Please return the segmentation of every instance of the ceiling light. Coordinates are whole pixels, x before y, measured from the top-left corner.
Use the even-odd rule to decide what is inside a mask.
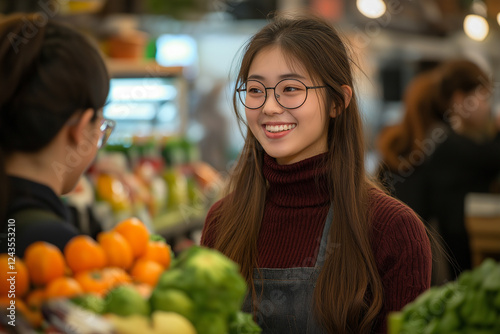
[[[357,0],[357,7],[360,12],[367,17],[372,18],[377,18],[381,16],[385,13],[386,10],[386,6],[383,0]]]
[[[477,40],[475,41],[480,41],[484,40],[487,35],[489,31],[489,27],[488,23],[484,17],[474,14],[470,14],[465,17],[464,22],[464,30],[467,35],[472,39]]]
[[[500,11],[497,15],[497,21],[500,26]]]

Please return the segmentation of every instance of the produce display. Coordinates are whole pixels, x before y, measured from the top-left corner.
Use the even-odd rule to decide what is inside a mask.
[[[429,334],[439,333],[456,334],[491,334],[500,333],[500,265],[491,259],[487,259],[477,268],[472,271],[466,271],[461,274],[456,281],[451,282],[439,287],[432,287],[398,313],[391,314],[388,323],[391,334],[418,334],[422,333]]]
[[[246,334],[261,333],[260,328],[254,323],[250,314],[246,314],[240,311],[246,292],[246,284],[239,272],[238,266],[219,252],[201,247],[192,247],[180,255],[175,261],[169,270],[163,273],[150,298],[152,308],[156,310],[175,312],[184,316],[192,322],[196,328],[198,334],[219,334],[223,333],[238,334]]]
[[[69,328],[73,329],[70,333],[119,334],[206,334],[212,333],[245,334],[260,333],[260,329],[253,321],[251,315],[240,312],[246,289],[246,284],[236,264],[217,251],[194,246],[174,259],[169,246],[161,237],[151,234],[143,223],[136,218],[130,218],[118,223],[112,230],[100,233],[96,240],[84,235],[77,236],[69,241],[62,252],[55,246],[45,242],[35,242],[28,247],[23,258],[15,258],[15,296],[8,292],[13,289],[5,276],[12,271],[12,257],[8,254],[0,254],[1,283],[0,288],[2,310],[14,304],[18,313],[16,317],[20,326],[26,321],[40,333],[67,333]]]
[[[162,139],[144,138],[134,138],[134,145],[108,145],[105,152],[101,152],[96,162],[90,170],[89,175],[94,185],[96,200],[102,204],[107,204],[113,213],[114,218],[119,220],[132,215],[140,217],[144,220],[153,220],[165,213],[173,211],[178,211],[180,206],[209,205],[211,201],[209,191],[220,179],[219,173],[207,164],[199,160],[195,145],[182,138],[166,138]]]

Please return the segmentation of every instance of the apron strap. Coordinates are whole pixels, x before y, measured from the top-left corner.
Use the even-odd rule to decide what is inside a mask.
[[[317,255],[315,267],[322,267],[325,260],[327,254],[328,238],[329,231],[332,223],[333,217],[333,206],[330,206],[329,211],[327,216],[322,234],[322,235],[319,248],[318,255]]]

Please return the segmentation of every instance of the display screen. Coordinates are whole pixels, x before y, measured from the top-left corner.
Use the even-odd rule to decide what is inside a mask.
[[[110,142],[116,143],[122,141],[126,141],[134,136],[163,135],[170,135],[178,132],[181,125],[181,116],[179,110],[178,100],[179,90],[176,84],[176,78],[146,77],[140,78],[112,78],[110,84],[110,90],[107,103],[104,109],[104,116],[117,122],[115,130],[110,138]]]

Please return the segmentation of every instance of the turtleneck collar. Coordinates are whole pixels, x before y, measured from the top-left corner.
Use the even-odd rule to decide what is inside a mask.
[[[326,187],[327,175],[327,171],[326,167],[320,168],[320,164],[327,153],[320,154],[293,164],[285,165],[279,165],[274,158],[265,153],[264,154],[263,173],[269,185],[267,193],[267,200],[272,202],[279,206],[286,207],[307,207],[322,206],[329,202],[329,195]]]

